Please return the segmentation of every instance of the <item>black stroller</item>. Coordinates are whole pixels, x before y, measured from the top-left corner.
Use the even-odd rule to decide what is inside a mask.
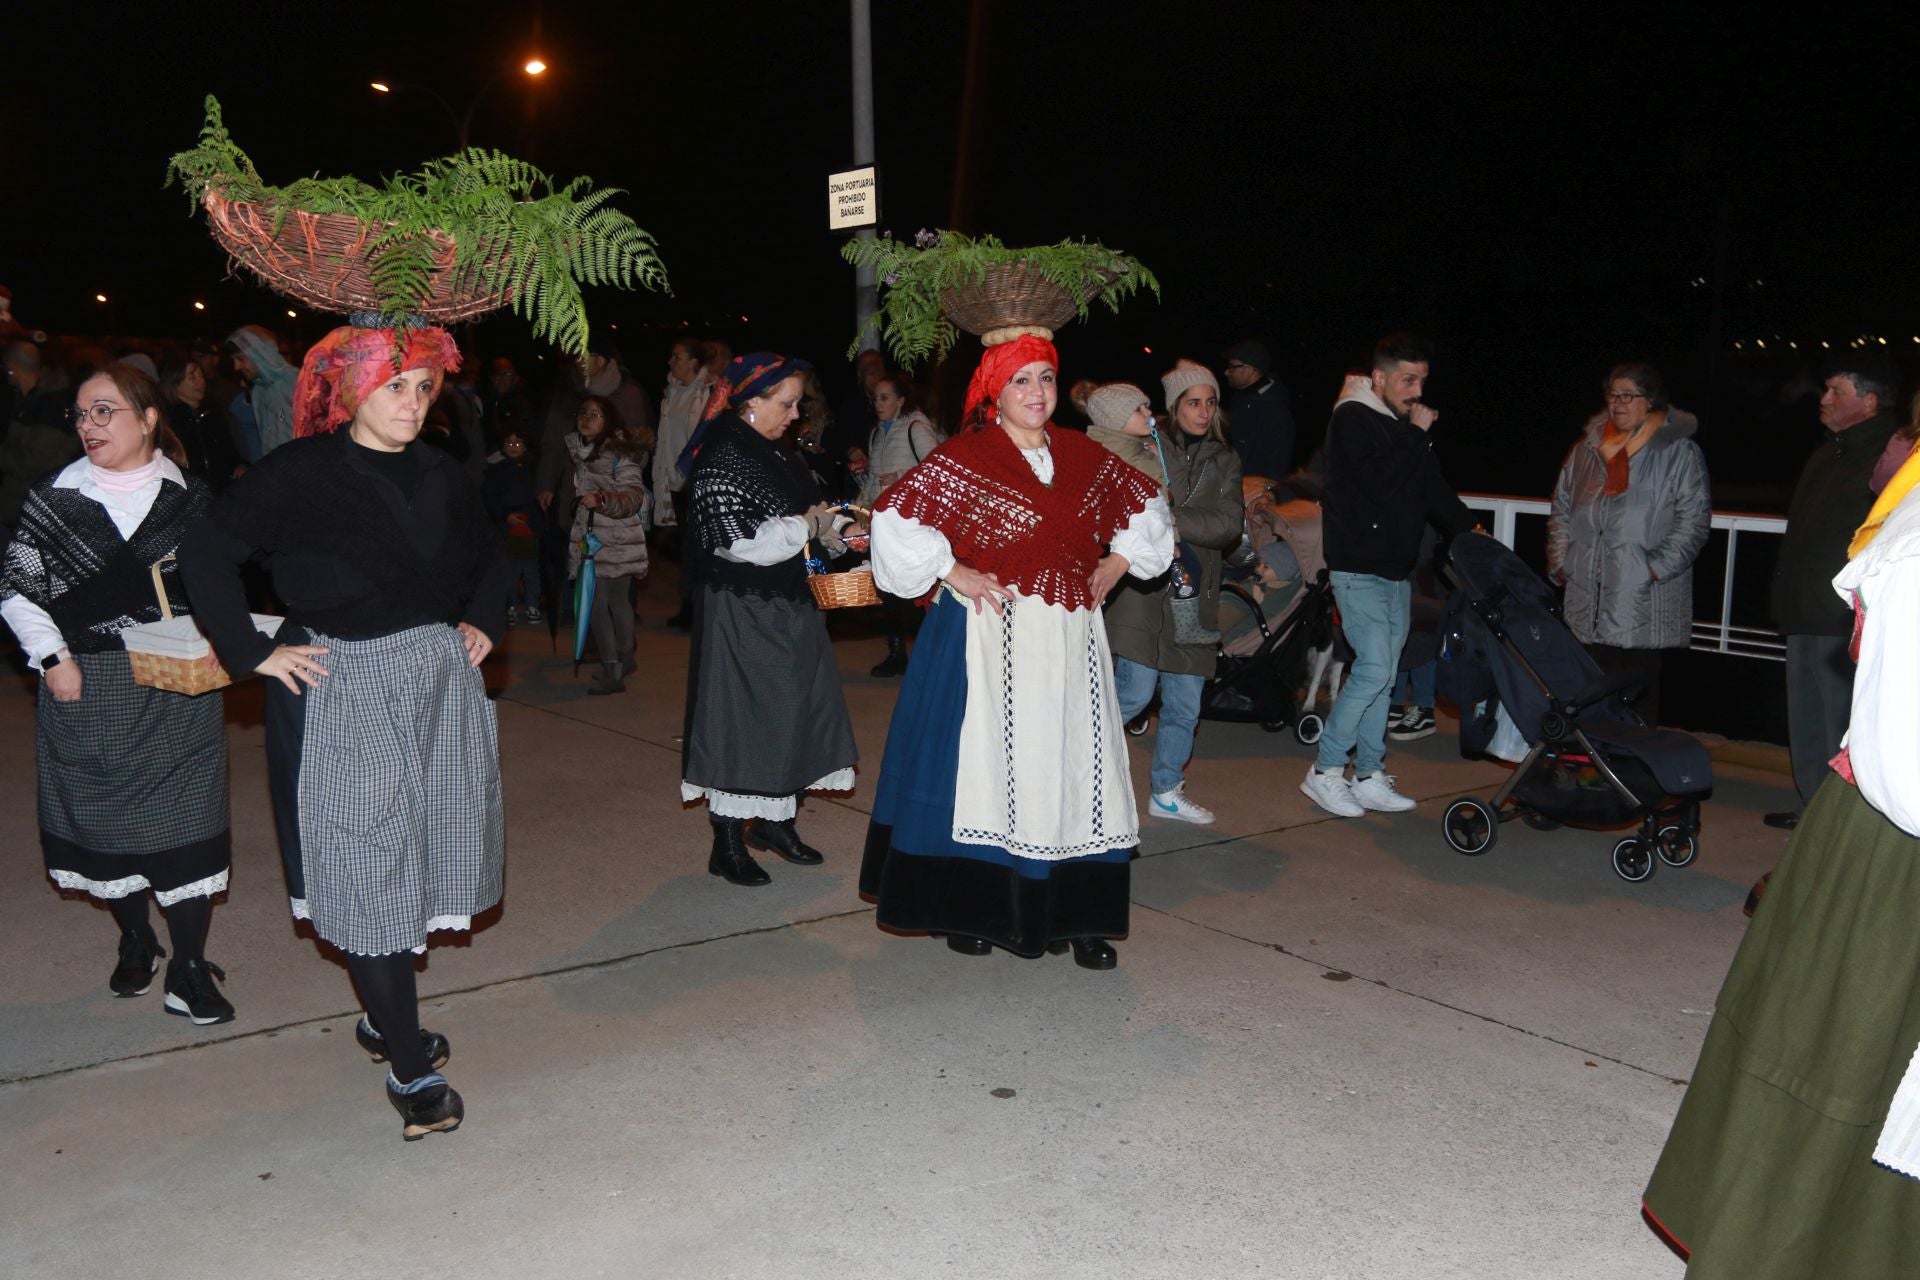
[[[1297,739],[1305,745],[1318,742],[1325,723],[1301,691],[1318,688],[1312,661],[1315,652],[1327,652],[1335,637],[1335,612],[1327,570],[1321,569],[1312,581],[1303,585],[1282,616],[1270,621],[1263,612],[1261,601],[1232,583],[1222,587],[1220,611],[1223,628],[1231,616],[1247,616],[1260,638],[1252,652],[1238,656],[1223,648],[1214,675],[1207,681],[1202,694],[1200,718],[1227,722],[1258,723],[1269,732],[1279,732],[1291,726]]]
[[[1502,706],[1531,749],[1489,802],[1462,796],[1447,808],[1442,825],[1447,842],[1461,854],[1478,855],[1495,846],[1500,824],[1517,816],[1536,829],[1617,827],[1638,821],[1638,832],[1617,841],[1611,857],[1616,874],[1633,883],[1648,879],[1661,861],[1674,868],[1690,865],[1699,850],[1700,803],[1712,787],[1712,770],[1705,748],[1689,734],[1649,727],[1629,705],[1636,692],[1632,675],[1606,676],[1564,624],[1554,591],[1512,551],[1484,533],[1456,537],[1450,555],[1454,591],[1443,620],[1440,684],[1462,709],[1461,750],[1468,755],[1484,752],[1496,731]]]

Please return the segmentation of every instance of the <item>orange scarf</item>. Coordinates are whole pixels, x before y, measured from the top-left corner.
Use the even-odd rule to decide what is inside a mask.
[[[1606,479],[1603,490],[1605,496],[1616,496],[1627,491],[1630,476],[1629,465],[1631,457],[1641,450],[1655,435],[1666,420],[1665,410],[1650,414],[1632,433],[1623,433],[1608,418],[1598,449],[1606,465]]]

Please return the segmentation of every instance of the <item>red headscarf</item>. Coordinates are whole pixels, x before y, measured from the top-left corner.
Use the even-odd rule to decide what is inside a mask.
[[[990,406],[1019,370],[1035,362],[1044,362],[1054,367],[1057,374],[1059,361],[1056,348],[1049,340],[1028,334],[1007,342],[988,347],[969,384],[963,420],[971,420],[977,408],[984,405]]]
[[[332,331],[306,353],[296,384],[294,403],[294,436],[300,437],[329,432],[352,420],[365,397],[385,381],[407,370],[424,367],[432,372],[434,393],[438,395],[445,373],[459,369],[460,357],[457,345],[445,330],[438,328],[360,328],[345,325]]]

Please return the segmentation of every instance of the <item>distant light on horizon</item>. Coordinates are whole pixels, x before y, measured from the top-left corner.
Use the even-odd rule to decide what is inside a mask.
[[[548,68],[546,63],[538,58],[528,60],[523,69],[528,76],[538,76],[544,73]]]
[[[196,300],[192,305],[194,310],[204,312],[206,309],[205,302]]]
[[[286,311],[287,318],[297,318],[297,312],[291,308]]]
[[[390,86],[385,83],[376,81],[370,83],[370,87],[376,92],[384,94],[392,92]]]
[[[95,302],[105,304],[108,300],[107,296],[103,293],[95,293]]]
[[[1153,354],[1152,348],[1149,346],[1143,346],[1142,350],[1144,354],[1151,355]]]

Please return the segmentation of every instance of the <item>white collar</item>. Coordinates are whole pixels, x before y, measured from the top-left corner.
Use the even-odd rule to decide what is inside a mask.
[[[84,456],[64,467],[53,482],[53,488],[76,490],[91,487],[88,483],[91,461]],[[175,463],[164,454],[158,454],[158,474],[160,479],[170,481],[180,487],[186,487],[183,473]]]

